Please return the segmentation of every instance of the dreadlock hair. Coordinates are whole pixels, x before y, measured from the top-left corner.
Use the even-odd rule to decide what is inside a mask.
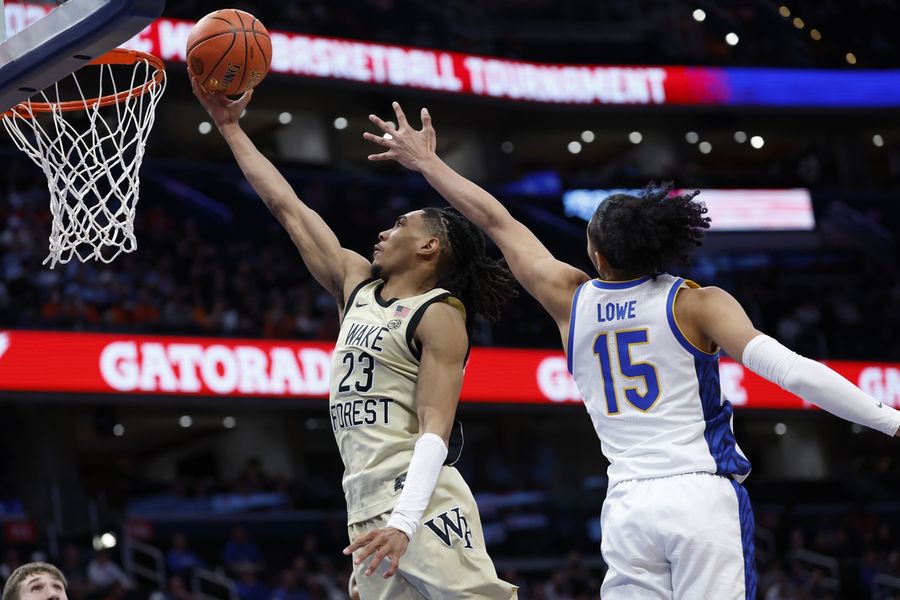
[[[490,258],[486,253],[486,245],[483,233],[457,210],[453,208],[432,208],[423,209],[425,221],[433,234],[449,252],[442,252],[439,267],[440,277],[437,285],[446,289],[461,301],[466,308],[466,323],[469,328],[475,315],[480,315],[493,322],[499,319],[501,306],[509,299],[517,295],[516,281],[504,261]]]
[[[588,227],[588,235],[594,249],[602,254],[611,267],[631,275],[657,274],[663,271],[668,264],[690,264],[690,255],[695,248],[702,245],[705,229],[709,228],[710,218],[705,216],[707,209],[704,203],[692,201],[699,191],[690,192],[670,197],[672,183],[668,182],[661,185],[649,184],[639,195],[615,194],[602,201],[594,213]]]

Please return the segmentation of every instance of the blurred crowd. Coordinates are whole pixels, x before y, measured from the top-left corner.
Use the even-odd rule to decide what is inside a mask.
[[[231,527],[226,539],[193,538],[183,531],[149,541],[163,552],[164,570],[158,576],[125,571],[123,558],[116,549],[90,550],[76,543],[65,544],[59,557],[48,557],[63,570],[69,584],[68,595],[71,600],[193,600],[204,583],[194,577],[198,567],[232,581],[239,600],[333,600],[346,599],[351,565],[340,552],[342,539],[323,539],[316,535],[282,536],[277,540],[256,540],[248,527],[238,524]],[[896,538],[898,518],[850,509],[843,518],[835,518],[824,506],[805,513],[769,507],[757,508],[757,520],[762,534],[757,536],[758,600],[892,600],[900,597],[900,545]],[[543,560],[520,562],[493,551],[500,576],[520,586],[520,600],[598,600],[605,570],[597,546],[587,553],[574,550],[557,554],[546,553]],[[1,553],[0,582],[25,560],[49,559],[42,550],[9,546]]]
[[[249,234],[243,239],[232,237],[241,231],[235,226],[228,238],[215,238],[200,231],[194,221],[169,213],[151,200],[140,207],[141,218],[136,220],[139,251],[121,256],[110,265],[94,262],[83,264],[76,260],[52,270],[39,266],[46,253],[50,223],[46,192],[36,179],[12,182],[0,207],[0,221],[4,223],[0,236],[0,310],[4,326],[82,330],[109,330],[310,339],[334,339],[336,332],[336,315],[331,298],[314,285],[284,236],[274,236],[267,242],[264,236]]]
[[[135,222],[138,251],[120,256],[111,264],[70,262],[52,270],[40,264],[46,254],[50,219],[42,175],[13,163],[7,179],[0,187],[0,327],[92,331],[108,331],[333,340],[339,327],[333,298],[312,280],[286,235],[257,200],[248,195],[232,206],[231,222],[211,224],[207,215],[188,213],[147,182]],[[835,255],[813,252],[766,255],[757,252],[743,258],[726,254],[703,254],[686,274],[704,285],[720,285],[734,294],[747,310],[756,325],[804,354],[817,358],[900,359],[900,284],[890,260],[868,260],[851,250]],[[311,180],[298,189],[306,202],[322,212],[344,244],[368,256],[381,228],[389,226],[397,215],[431,202],[411,199],[419,194],[400,189],[371,191],[349,182],[327,188]],[[472,340],[479,345],[556,347],[556,327],[532,299],[523,293],[504,308],[504,317],[495,324],[478,322]],[[589,270],[580,243],[573,243],[540,223],[529,222],[561,258]]]

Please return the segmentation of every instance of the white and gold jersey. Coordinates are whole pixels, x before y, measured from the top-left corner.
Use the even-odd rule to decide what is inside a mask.
[[[380,297],[381,279],[363,281],[347,298],[344,316],[332,361],[330,396],[330,419],[345,469],[343,483],[348,511],[348,524],[364,521],[393,509],[402,487],[420,432],[415,399],[419,367],[420,351],[414,339],[415,330],[429,304],[450,298],[450,292],[438,288],[410,298],[385,300]]]

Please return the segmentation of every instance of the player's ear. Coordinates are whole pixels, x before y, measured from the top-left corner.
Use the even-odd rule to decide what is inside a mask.
[[[431,259],[437,257],[440,250],[440,242],[438,238],[434,236],[429,236],[419,248],[417,254],[422,257]]]
[[[598,274],[606,272],[609,268],[609,264],[605,257],[598,251],[594,250],[592,255],[591,260],[596,269]]]

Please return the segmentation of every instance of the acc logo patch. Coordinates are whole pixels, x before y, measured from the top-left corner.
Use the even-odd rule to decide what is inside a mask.
[[[398,319],[393,319],[388,322],[387,327],[392,330],[397,329],[401,326],[402,322]]]

